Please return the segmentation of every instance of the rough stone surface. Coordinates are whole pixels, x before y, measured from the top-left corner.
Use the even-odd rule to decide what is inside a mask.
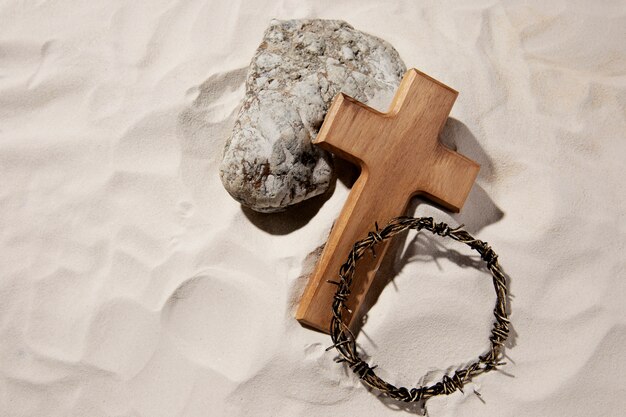
[[[340,91],[384,112],[390,102],[406,69],[396,50],[388,42],[356,30],[343,21],[329,20],[273,20],[252,60],[247,77],[245,97],[231,136],[226,144],[220,169],[221,179],[227,191],[240,203],[260,212],[280,211],[291,205],[327,191],[333,177],[332,156],[311,144],[320,127],[332,98]]]

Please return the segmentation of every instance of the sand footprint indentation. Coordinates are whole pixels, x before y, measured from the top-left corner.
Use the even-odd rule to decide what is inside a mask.
[[[267,345],[273,343],[276,326],[281,320],[269,318],[282,313],[270,301],[269,289],[253,278],[225,271],[214,270],[198,275],[183,282],[168,299],[162,311],[163,328],[172,338],[178,349],[190,360],[212,369],[232,380],[238,381],[246,379],[263,366],[263,357],[268,350]]]

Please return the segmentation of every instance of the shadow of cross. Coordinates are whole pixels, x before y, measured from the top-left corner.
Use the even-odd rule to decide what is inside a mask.
[[[341,93],[335,97],[314,143],[342,158],[361,166],[361,174],[353,186],[342,210],[332,229],[327,242],[302,297],[296,316],[301,323],[324,332],[330,332],[331,307],[336,288],[328,280],[338,281],[339,270],[356,241],[365,238],[376,222],[382,227],[392,218],[404,214],[412,196],[421,194],[452,211],[459,212],[480,169],[478,164],[442,145],[437,138],[459,93],[415,69],[409,69],[405,75],[387,113],[381,113]],[[352,312],[348,317],[354,329],[354,320],[364,313],[360,308],[388,246],[388,240],[377,249],[377,258],[368,253],[357,264],[347,305]]]

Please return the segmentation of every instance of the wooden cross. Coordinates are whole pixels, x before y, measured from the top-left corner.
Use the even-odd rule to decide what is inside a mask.
[[[479,171],[478,164],[440,144],[438,138],[458,93],[447,86],[415,69],[410,69],[405,75],[387,113],[381,113],[341,93],[335,97],[314,143],[336,155],[360,166],[361,174],[353,186],[346,202],[331,231],[330,235],[301,300],[296,317],[301,323],[325,332],[329,332],[332,299],[337,288],[326,280],[337,280],[340,266],[346,261],[349,252],[356,241],[365,238],[377,221],[382,228],[391,218],[404,214],[410,200],[414,195],[421,194],[450,210],[457,212],[461,209]],[[388,246],[386,242],[377,252],[377,258],[367,254],[357,266],[347,306],[352,310],[350,320],[361,316],[360,308]]]

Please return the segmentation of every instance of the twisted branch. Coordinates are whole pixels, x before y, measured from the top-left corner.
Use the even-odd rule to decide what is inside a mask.
[[[369,232],[367,237],[355,243],[346,261],[341,267],[339,273],[339,281],[327,281],[338,286],[332,306],[332,314],[330,333],[333,345],[326,350],[336,348],[340,355],[337,362],[345,362],[366,385],[379,391],[386,396],[405,402],[415,402],[425,400],[437,395],[447,395],[459,390],[463,393],[462,386],[476,376],[494,369],[504,364],[500,361],[503,345],[509,335],[509,321],[507,315],[507,296],[506,279],[498,262],[498,256],[487,243],[472,237],[467,231],[457,228],[451,228],[445,223],[437,223],[430,217],[404,217],[393,218],[381,231],[376,223],[376,230]],[[368,249],[374,251],[375,246],[408,229],[426,230],[443,237],[447,237],[467,245],[480,254],[492,275],[497,298],[494,310],[495,321],[491,330],[489,351],[468,365],[455,371],[452,375],[446,375],[438,382],[432,385],[413,388],[397,387],[385,381],[374,373],[375,366],[371,368],[358,354],[355,336],[343,318],[343,310],[347,310],[346,301],[350,295],[350,290],[357,262]]]

